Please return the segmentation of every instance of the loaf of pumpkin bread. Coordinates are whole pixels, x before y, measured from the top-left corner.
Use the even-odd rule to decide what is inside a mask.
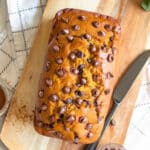
[[[120,32],[120,26],[117,20],[111,17],[91,12],[75,9],[65,9],[58,11],[53,21],[48,46],[43,67],[40,78],[38,96],[36,103],[34,122],[35,129],[42,135],[59,138],[67,140],[71,140],[77,143],[91,143],[97,140],[101,132],[110,105],[113,88],[115,68],[115,63],[118,52],[117,46]]]

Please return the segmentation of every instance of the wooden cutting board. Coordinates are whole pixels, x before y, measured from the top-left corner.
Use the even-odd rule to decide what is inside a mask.
[[[36,98],[37,88],[40,71],[42,67],[44,55],[45,55],[48,39],[51,28],[51,21],[57,11],[57,10],[68,7],[77,8],[94,11],[108,15],[110,15],[117,18],[121,18],[122,33],[121,37],[119,57],[117,64],[118,71],[115,76],[117,82],[121,75],[126,69],[133,60],[137,56],[146,48],[150,48],[149,40],[150,42],[150,13],[143,11],[140,7],[141,0],[86,0],[49,0],[46,7],[40,27],[34,42],[24,70],[11,103],[1,134],[1,139],[10,150],[70,150],[82,150],[83,145],[76,145],[70,142],[60,140],[52,138],[45,137],[40,135],[36,133],[33,127],[33,115],[34,105]],[[139,76],[122,104],[115,115],[114,119],[115,119],[117,123],[115,127],[109,127],[106,132],[101,143],[101,145],[111,142],[121,144],[124,142],[127,130],[136,100],[140,82],[141,76]]]

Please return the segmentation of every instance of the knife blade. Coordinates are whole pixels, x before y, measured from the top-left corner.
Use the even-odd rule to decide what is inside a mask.
[[[91,144],[87,144],[84,149],[85,150],[96,150],[96,148],[104,133],[109,124],[112,119],[112,118],[118,107],[123,100],[123,99],[128,92],[130,88],[135,80],[137,76],[143,67],[148,58],[149,58],[150,54],[150,50],[147,50],[137,57],[133,63],[132,63],[124,74],[121,79],[118,83],[114,91],[113,92],[112,96],[113,102],[113,106],[110,112],[106,118],[102,131],[100,136],[96,142]]]

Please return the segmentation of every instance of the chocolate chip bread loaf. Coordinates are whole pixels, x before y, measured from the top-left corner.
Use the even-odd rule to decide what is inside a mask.
[[[59,11],[56,15],[53,21],[53,25],[48,46],[48,50],[46,55],[44,64],[39,83],[39,87],[38,96],[36,104],[34,124],[36,130],[43,135],[74,141],[76,143],[91,143],[96,141],[102,129],[109,107],[113,85],[115,66],[115,60],[118,52],[117,47],[118,39],[120,32],[120,24],[113,18],[95,13],[73,9],[65,9]]]

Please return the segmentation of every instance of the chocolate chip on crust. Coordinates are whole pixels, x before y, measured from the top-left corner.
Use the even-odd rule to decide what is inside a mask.
[[[74,25],[73,24],[72,29],[77,31],[80,30],[80,26],[78,25]]]
[[[69,94],[71,92],[71,88],[68,86],[64,86],[62,89],[63,93],[65,94]]]
[[[82,15],[77,17],[79,18],[78,19],[81,21],[85,21],[86,19],[86,17]]]
[[[65,74],[65,69],[61,68],[58,68],[58,70],[57,68],[55,72],[58,77],[63,77]]]
[[[38,93],[38,96],[41,98],[45,97],[44,96],[44,90],[40,90]]]
[[[83,116],[79,117],[79,122],[82,123],[86,123],[88,121],[87,117]]]
[[[92,23],[93,27],[98,28],[100,25],[100,23],[96,21],[93,21]]]
[[[63,29],[62,28],[61,33],[65,35],[65,34],[69,34],[69,30],[67,29]]]
[[[45,80],[46,87],[47,86],[49,87],[53,85],[53,83],[52,79],[48,78]]]
[[[48,99],[51,101],[56,102],[60,99],[59,98],[57,94],[53,94],[48,97]]]
[[[54,45],[53,48],[54,53],[55,52],[59,52],[60,49],[58,45]]]
[[[72,123],[70,122],[74,122],[76,118],[75,117],[74,115],[69,115],[66,119],[66,121]]]
[[[64,17],[62,17],[61,20],[62,22],[67,24],[69,21],[69,19]]]
[[[93,124],[92,123],[88,123],[85,128],[87,130],[91,130],[93,128]]]

